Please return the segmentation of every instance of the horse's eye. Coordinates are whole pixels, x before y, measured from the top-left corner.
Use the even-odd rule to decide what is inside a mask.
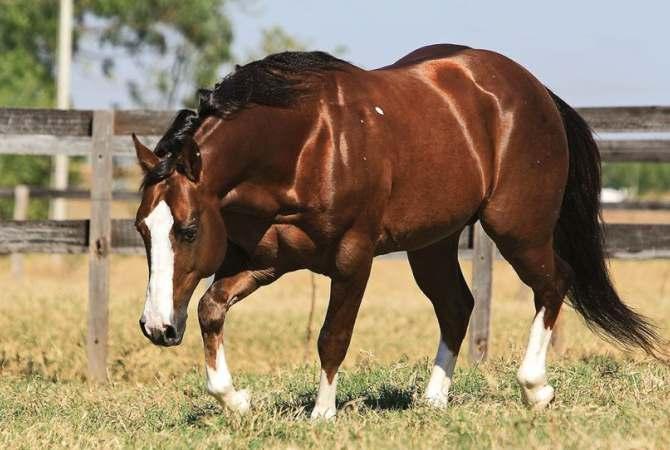
[[[177,233],[181,240],[191,243],[194,242],[197,236],[197,229],[194,225],[190,227],[184,228],[179,228]]]

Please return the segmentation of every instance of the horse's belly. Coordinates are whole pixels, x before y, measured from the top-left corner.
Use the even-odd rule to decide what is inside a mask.
[[[379,255],[397,251],[409,251],[423,248],[431,244],[439,241],[460,231],[467,224],[469,219],[449,222],[439,223],[408,229],[404,228],[388,229],[384,229],[380,240],[375,253]]]
[[[475,167],[468,165],[462,165],[459,178],[454,176],[449,183],[442,177],[433,178],[428,175],[419,179],[415,179],[402,190],[393,194],[385,210],[382,222],[382,233],[378,247],[378,254],[396,251],[413,250],[424,247],[454,234],[475,219],[484,197],[481,180]]]

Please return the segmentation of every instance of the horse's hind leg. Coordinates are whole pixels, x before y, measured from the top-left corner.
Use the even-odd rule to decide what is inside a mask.
[[[447,407],[448,394],[456,361],[467,327],[474,302],[471,294],[462,274],[457,257],[459,233],[420,250],[407,253],[414,277],[421,290],[432,301],[439,324],[441,336],[431,376],[425,394],[425,399],[431,404],[438,407]]]
[[[536,314],[531,327],[526,352],[517,374],[517,378],[522,388],[524,399],[529,406],[535,409],[543,409],[554,397],[554,388],[548,384],[546,376],[546,358],[553,328],[572,276],[571,268],[555,254],[552,235],[542,241],[526,238],[517,240],[509,235],[504,236],[496,235],[495,230],[491,230],[489,225],[490,234],[496,242],[502,254],[511,264],[523,282],[533,289]]]

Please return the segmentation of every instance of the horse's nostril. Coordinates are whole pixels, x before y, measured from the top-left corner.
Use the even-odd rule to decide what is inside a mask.
[[[151,339],[151,337],[149,333],[147,331],[145,327],[146,323],[146,320],[143,318],[142,317],[139,321],[139,325],[142,332],[144,336],[150,339]]]
[[[177,334],[176,329],[174,326],[170,325],[165,325],[164,335],[166,339],[171,341],[177,338]]]

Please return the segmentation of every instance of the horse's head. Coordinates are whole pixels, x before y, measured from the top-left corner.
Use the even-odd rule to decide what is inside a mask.
[[[201,154],[197,144],[193,138],[187,137],[181,140],[178,148],[166,154],[152,152],[133,135],[137,156],[145,177],[143,185],[142,200],[136,215],[136,226],[145,244],[149,268],[149,279],[144,309],[140,322],[140,327],[144,335],[155,344],[166,346],[179,345],[184,333],[189,300],[200,279],[207,277],[214,273],[222,263],[226,252],[226,230],[220,211],[219,200],[214,192],[209,192],[203,179]]]

